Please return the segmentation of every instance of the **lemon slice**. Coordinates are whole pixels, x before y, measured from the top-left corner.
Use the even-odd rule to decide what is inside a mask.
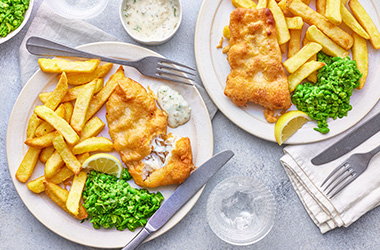
[[[82,167],[85,168],[91,169],[104,173],[116,176],[116,177],[120,178],[123,167],[118,159],[112,155],[104,153],[99,153],[91,156],[82,164]]]
[[[275,125],[275,138],[279,145],[280,145],[284,142],[290,137],[307,122],[311,120],[307,114],[301,111],[290,111],[280,116]]]

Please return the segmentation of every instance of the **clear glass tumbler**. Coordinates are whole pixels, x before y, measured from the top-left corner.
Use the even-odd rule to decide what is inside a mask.
[[[236,176],[228,178],[217,185],[211,193],[208,199],[207,206],[207,216],[210,227],[217,236],[224,241],[234,245],[250,245],[264,238],[270,231],[273,226],[274,222],[276,206],[274,198],[271,192],[260,182],[252,177],[242,176]]]
[[[71,19],[86,19],[95,17],[99,14],[105,9],[107,5],[109,0],[50,0],[46,1],[51,9],[59,15]]]

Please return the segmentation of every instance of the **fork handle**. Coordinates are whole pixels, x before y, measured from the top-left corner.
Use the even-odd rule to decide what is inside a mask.
[[[370,158],[374,157],[380,150],[380,145],[378,146],[372,150],[367,153],[370,155]]]
[[[78,57],[95,59],[99,59],[102,61],[123,65],[134,67],[138,66],[135,61],[120,60],[102,56],[86,52],[68,47],[51,41],[40,37],[33,36],[28,39],[26,43],[26,47],[29,52],[34,55],[41,56],[55,56],[74,57]]]

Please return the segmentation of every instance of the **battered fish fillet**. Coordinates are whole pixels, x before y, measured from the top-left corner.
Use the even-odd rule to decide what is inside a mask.
[[[156,187],[164,185],[177,184],[182,183],[190,174],[194,167],[192,163],[192,156],[190,142],[188,138],[177,138],[170,134],[166,134],[167,124],[167,114],[157,107],[154,92],[147,90],[140,84],[129,78],[119,80],[118,85],[106,104],[107,111],[106,116],[109,128],[109,132],[114,144],[114,148],[119,152],[122,160],[127,166],[136,184],[142,187]]]
[[[283,109],[288,109],[291,105],[288,83],[286,74],[281,62],[282,58],[280,49],[276,37],[275,22],[270,9],[249,9],[237,8],[230,14],[230,28],[231,34],[228,55],[228,59],[231,69],[231,71],[227,78],[227,82],[224,92],[236,105],[243,106],[250,102],[256,103],[270,110]]]

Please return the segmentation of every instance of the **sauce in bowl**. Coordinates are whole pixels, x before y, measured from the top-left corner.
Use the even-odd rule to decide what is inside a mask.
[[[126,0],[123,9],[122,15],[127,31],[133,36],[139,40],[146,41],[157,41],[164,40],[170,36],[177,28],[180,22],[180,7],[179,0]]]

